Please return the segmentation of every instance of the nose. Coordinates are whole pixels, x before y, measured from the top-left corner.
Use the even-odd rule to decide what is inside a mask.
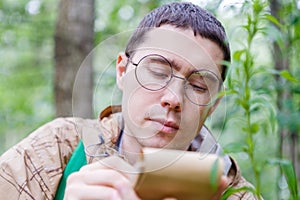
[[[176,81],[173,79],[164,90],[163,92],[163,96],[161,98],[161,106],[165,108],[166,108],[179,112],[182,110],[184,94],[184,85],[183,87],[182,81],[178,80]]]

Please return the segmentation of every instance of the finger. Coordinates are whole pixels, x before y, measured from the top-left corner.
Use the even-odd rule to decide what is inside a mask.
[[[122,198],[117,190],[114,189],[109,187],[102,186],[98,186],[82,185],[77,184],[77,185],[69,187],[66,189],[65,196],[64,200],[68,200],[70,199],[74,200],[78,199],[101,200],[111,199],[118,200],[122,200]]]
[[[222,176],[221,179],[220,184],[218,188],[218,189],[222,194],[226,188],[227,188],[229,184],[229,180],[226,176]]]
[[[133,188],[133,186],[132,182],[121,173],[115,170],[111,169],[98,169],[100,170],[76,172],[70,175],[67,181],[67,185],[84,185],[103,186],[115,189],[118,192],[122,199],[128,199],[132,200],[134,199],[138,199],[138,198]]]
[[[138,173],[137,169],[121,158],[117,156],[110,156],[94,163],[82,167],[80,171],[88,171],[101,169],[105,169],[109,168],[113,169],[126,173]]]
[[[229,184],[229,180],[226,176],[222,176],[221,179],[218,189],[215,195],[214,195],[212,199],[215,200],[219,200],[221,197],[224,191],[225,191]]]
[[[133,188],[133,185],[131,181],[121,173],[112,169],[104,169],[96,173],[90,172],[86,173],[85,176],[85,180],[86,184],[96,184],[105,185],[113,188],[117,190],[119,193],[122,199],[127,200],[125,199],[132,200],[138,199],[138,198]]]
[[[84,166],[79,170],[82,171],[92,171],[105,168],[108,168],[100,163],[102,162],[94,162],[96,163],[92,163]]]
[[[88,185],[100,185],[115,186],[127,184],[131,184],[125,176],[119,172],[115,170],[111,169],[98,169],[100,170],[90,171],[76,172],[71,174],[69,177],[67,181],[68,183],[77,182],[81,182]]]
[[[97,171],[100,169],[113,169],[118,171],[124,175],[126,177],[132,181],[130,182],[135,182],[138,174],[139,173],[138,170],[128,163],[119,157],[115,156],[111,156],[106,158],[105,158],[102,160],[85,166],[80,169],[80,171]]]

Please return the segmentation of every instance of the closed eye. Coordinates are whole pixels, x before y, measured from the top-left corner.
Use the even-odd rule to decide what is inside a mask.
[[[169,75],[164,73],[162,73],[155,71],[150,71],[152,75],[158,78],[160,78],[165,79],[169,77]]]
[[[189,84],[192,86],[193,91],[200,93],[205,93],[207,90],[207,88],[205,87],[193,84]]]

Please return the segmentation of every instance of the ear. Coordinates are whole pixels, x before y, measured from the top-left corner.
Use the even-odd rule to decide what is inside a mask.
[[[119,89],[122,90],[123,90],[123,79],[125,75],[127,62],[128,62],[128,59],[124,52],[120,53],[119,53],[117,58],[116,67],[116,81]]]

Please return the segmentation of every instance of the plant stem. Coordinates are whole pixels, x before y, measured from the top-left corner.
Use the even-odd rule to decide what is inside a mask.
[[[255,193],[255,194],[259,200],[261,199],[260,192],[261,194],[260,172],[257,166],[256,160],[254,154],[255,147],[254,136],[255,133],[252,127],[253,126],[251,120],[251,104],[250,106],[251,98],[251,92],[250,81],[252,77],[252,71],[254,67],[253,57],[251,54],[251,49],[253,40],[258,30],[257,25],[258,27],[258,21],[259,13],[253,12],[253,19],[249,14],[248,19],[248,34],[247,43],[248,51],[246,51],[246,57],[244,62],[244,66],[245,78],[244,87],[243,91],[245,92],[243,100],[245,104],[244,109],[246,117],[246,125],[245,130],[247,135],[246,138],[246,142],[248,146],[248,152],[247,152],[250,158],[251,163],[254,174],[256,184]]]

